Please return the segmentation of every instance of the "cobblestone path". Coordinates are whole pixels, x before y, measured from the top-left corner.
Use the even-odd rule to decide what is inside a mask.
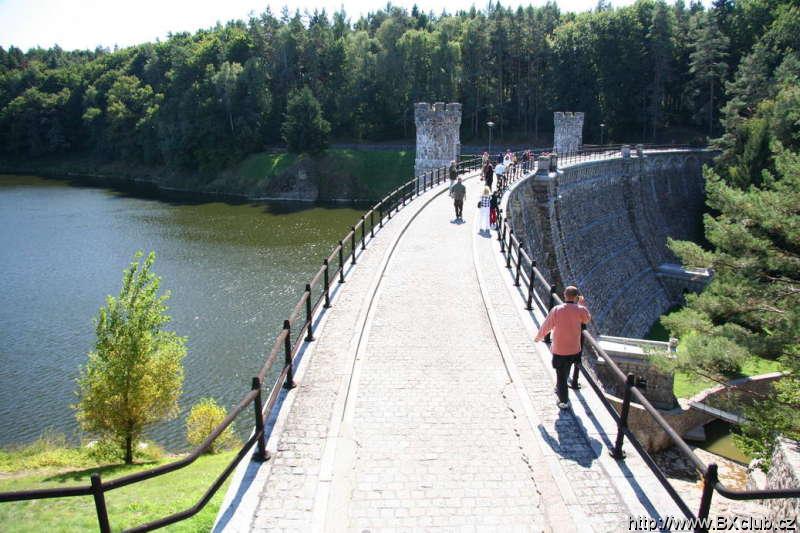
[[[473,178],[468,184],[464,223],[454,223],[451,199],[429,191],[395,216],[370,244],[322,324],[298,376],[299,387],[293,391],[269,445],[274,457],[259,472],[259,498],[251,520],[227,530],[348,531],[429,530],[452,531],[627,531],[628,516],[641,514],[642,502],[630,505],[631,493],[622,496],[613,480],[627,476],[607,470],[600,458],[602,445],[576,414],[559,411],[554,402],[552,372],[532,343],[532,330],[517,308],[522,302],[513,294],[492,240],[477,233],[475,204],[482,184]]]

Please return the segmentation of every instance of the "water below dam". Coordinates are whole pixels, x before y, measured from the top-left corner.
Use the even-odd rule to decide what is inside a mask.
[[[206,200],[176,201],[139,196],[116,190],[77,185],[66,181],[7,175],[0,179],[0,447],[32,441],[47,430],[63,433],[75,442],[88,436],[80,433],[71,405],[77,400],[75,379],[94,343],[94,320],[107,295],[119,294],[122,276],[137,250],[157,252],[154,272],[162,278],[161,289],[170,291],[168,328],[188,338],[181,412],[177,419],[158,424],[147,435],[172,451],[186,448],[184,422],[190,406],[203,397],[211,397],[230,409],[248,389],[289,312],[330,250],[362,213],[362,208],[278,203],[245,203],[236,205]],[[251,420],[243,416],[238,430],[246,431]]]

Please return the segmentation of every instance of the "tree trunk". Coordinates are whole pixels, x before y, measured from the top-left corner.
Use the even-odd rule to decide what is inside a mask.
[[[125,439],[125,459],[124,457],[125,464],[133,464],[133,457],[132,446],[133,444],[131,435],[127,435]]]
[[[710,88],[709,111],[709,128],[708,135],[711,136],[713,128],[713,113],[714,91],[714,83],[713,78],[710,82]]]

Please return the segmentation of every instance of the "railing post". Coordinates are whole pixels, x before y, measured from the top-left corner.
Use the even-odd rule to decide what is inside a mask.
[[[614,448],[610,451],[610,455],[615,459],[620,460],[624,459],[625,455],[622,449],[624,439],[625,429],[627,429],[627,421],[629,413],[631,397],[631,391],[635,381],[634,374],[628,373],[626,381],[623,402],[620,417],[618,423],[618,431]]]
[[[344,272],[343,241],[339,239],[339,250],[338,254],[339,264],[339,283],[345,283]]]
[[[361,218],[362,226],[361,247],[362,251],[365,250],[365,240],[366,224],[364,215],[362,215]]]
[[[330,289],[329,278],[329,263],[327,258],[323,260],[324,268],[323,278],[324,284],[324,293],[325,299],[324,308],[331,308],[329,289]]]
[[[314,341],[313,330],[313,318],[312,314],[311,293],[311,288],[310,284],[306,284],[305,290],[306,294],[306,310],[307,334],[305,340],[306,342],[310,342]]]
[[[266,437],[264,433],[264,427],[263,408],[261,394],[261,383],[259,377],[254,377],[252,380],[252,390],[258,391],[254,401],[254,408],[256,433],[261,433],[261,434],[257,442],[257,448],[252,457],[252,459],[258,462],[262,462],[269,459],[269,455],[266,449]]]
[[[498,206],[497,213],[497,220],[499,224],[497,225],[502,226],[503,226],[503,211]],[[499,230],[497,240],[501,242],[501,252],[503,249],[503,245],[502,241],[504,236],[501,236],[501,234]]]
[[[355,226],[351,226],[351,243],[352,261],[352,265],[356,265],[356,231]]]
[[[506,233],[507,219],[501,223],[502,229],[501,227],[502,232],[498,232],[499,236],[500,243],[501,249],[501,254],[505,252],[505,243]]]
[[[418,176],[415,181],[416,183],[416,194],[418,197],[420,193],[419,178]]]
[[[532,304],[534,288],[535,272],[536,264],[537,264],[535,260],[531,260],[531,265],[529,273],[529,278],[528,295],[526,303],[526,310],[532,310]]]
[[[285,382],[283,386],[284,389],[292,389],[296,387],[296,385],[293,379],[293,363],[292,356],[291,327],[289,320],[285,320],[283,330],[284,328],[286,334],[285,336],[284,343],[285,359],[284,364],[288,369]]]
[[[506,268],[510,269],[512,268],[511,263],[512,252],[513,244],[513,229],[509,227],[509,238],[507,250],[506,263]]]
[[[548,311],[552,310],[555,305],[555,291],[554,293],[551,287],[551,291],[549,296],[548,307]]]
[[[94,473],[90,475],[92,494],[93,494],[98,521],[99,529],[101,533],[109,533],[111,532],[101,479],[100,473]]]
[[[393,195],[389,197],[389,207],[387,216],[387,220],[390,220],[392,216],[392,211],[393,209],[392,204],[394,197]]]
[[[708,518],[712,498],[714,490],[718,481],[718,471],[716,463],[710,463],[707,467],[703,477],[703,488],[698,516],[699,522],[695,532],[698,533],[707,533],[708,529],[704,527],[703,522]]]
[[[374,238],[374,210],[373,208],[370,212],[370,218],[371,232],[370,230],[371,238],[375,239]]]
[[[384,216],[383,209],[383,201],[381,201],[379,205],[379,228],[383,228],[383,220]]]
[[[515,276],[515,281],[514,286],[519,288],[520,284],[521,264],[521,252],[524,247],[522,243],[518,241],[517,248],[517,262]]]

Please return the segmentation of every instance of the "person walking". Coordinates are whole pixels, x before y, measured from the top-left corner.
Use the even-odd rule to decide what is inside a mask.
[[[504,186],[504,176],[506,169],[505,165],[502,163],[498,163],[494,168],[494,172],[496,176],[497,182],[497,190],[501,190]]]
[[[457,178],[457,182],[452,188],[451,194],[453,198],[455,211],[456,221],[463,221],[462,214],[463,216],[463,206],[466,195],[466,189],[462,182],[462,178]]]
[[[491,196],[491,189],[488,187],[484,187],[482,195],[478,203],[479,211],[479,231],[483,234],[489,234],[489,216]]]
[[[485,185],[491,189],[493,181],[494,175],[494,170],[491,163],[487,162],[483,167],[482,172],[483,179],[485,183]]]
[[[451,161],[448,171],[449,175],[449,193],[452,198],[454,193],[452,191],[457,179],[458,173],[455,161]]]
[[[482,166],[484,166],[490,163],[490,157],[488,151],[484,151],[482,155]]]
[[[491,195],[490,202],[490,207],[489,222],[492,227],[498,228],[497,221],[498,216],[499,200],[500,193],[496,191]]]
[[[567,410],[570,406],[568,395],[567,381],[572,364],[579,364],[581,353],[582,326],[589,323],[591,316],[587,308],[583,297],[575,286],[567,286],[564,292],[564,303],[551,309],[535,338],[535,342],[541,342],[547,334],[552,332],[552,342],[551,346],[552,360],[552,365],[556,372],[556,393],[558,397],[558,408]]]

